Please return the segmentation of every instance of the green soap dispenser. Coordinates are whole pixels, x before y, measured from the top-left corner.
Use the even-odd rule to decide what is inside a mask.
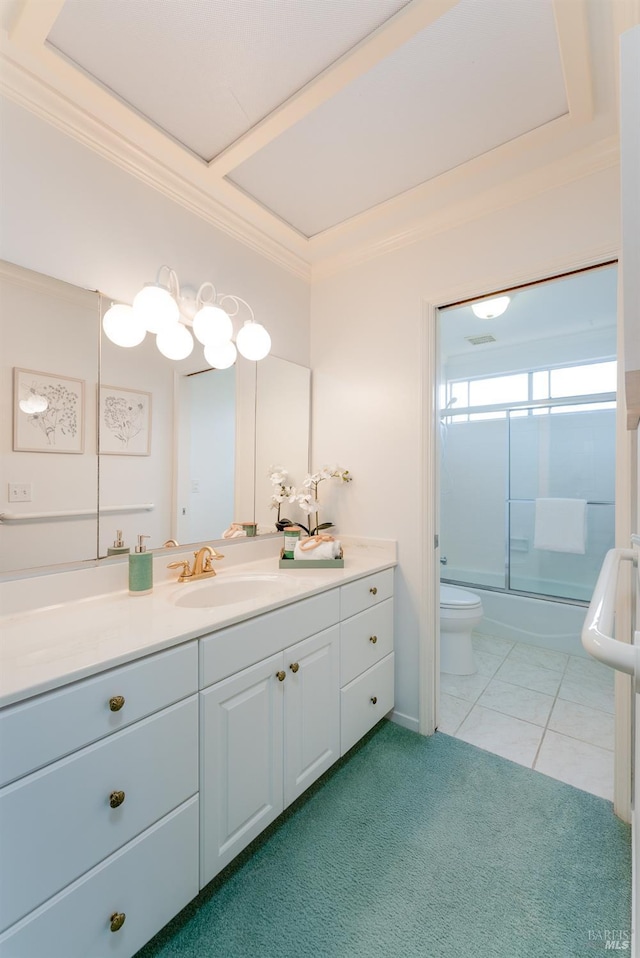
[[[147,551],[146,546],[143,540],[150,537],[147,535],[138,535],[138,543],[135,548],[135,552],[129,555],[129,591],[131,595],[142,595],[151,593],[153,586],[153,554]]]
[[[117,530],[117,535],[112,547],[108,547],[107,554],[109,556],[117,555],[129,553],[130,549],[124,544],[123,534],[121,530]]]

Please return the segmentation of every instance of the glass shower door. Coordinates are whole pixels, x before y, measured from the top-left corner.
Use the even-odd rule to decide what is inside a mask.
[[[508,426],[505,418],[460,422],[441,427],[441,483],[440,498],[442,579],[463,584],[502,589],[506,586],[505,556],[508,455]]]
[[[563,406],[547,407],[509,418],[509,496],[508,507],[509,577],[508,588],[526,593],[589,601],[605,554],[614,544],[615,450],[615,409],[583,410],[573,404],[567,412]]]

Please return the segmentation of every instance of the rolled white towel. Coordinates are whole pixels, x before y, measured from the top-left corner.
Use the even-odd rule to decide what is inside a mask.
[[[240,537],[245,537],[247,534],[245,530],[243,529],[241,524],[237,523],[232,523],[222,534],[222,538],[225,539]]]
[[[307,560],[334,559],[339,557],[341,552],[341,542],[330,536],[314,536],[301,539],[296,543],[294,551],[294,559],[299,560]]]

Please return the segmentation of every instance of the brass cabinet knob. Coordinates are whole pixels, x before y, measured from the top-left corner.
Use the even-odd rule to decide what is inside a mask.
[[[299,670],[299,664],[298,662],[294,662],[289,666],[291,671],[296,674]]]
[[[122,709],[125,703],[125,697],[120,695],[114,696],[109,699],[109,707],[111,711],[116,712]]]
[[[377,595],[377,587],[373,587],[369,590],[372,595]]]
[[[120,790],[118,791],[113,791],[110,795],[109,799],[109,803],[111,808],[117,808],[124,802],[125,798],[125,792]]]
[[[372,696],[370,700],[372,704],[376,705],[377,703],[377,696]]]
[[[376,644],[378,639],[377,640],[377,635],[371,635],[369,639],[372,644]]]
[[[126,917],[125,913],[120,913],[116,912],[111,915],[110,920],[110,932],[116,932],[121,929],[125,921]]]
[[[278,671],[276,674],[277,679],[281,682],[283,682],[284,681],[286,677],[286,673],[283,671]]]

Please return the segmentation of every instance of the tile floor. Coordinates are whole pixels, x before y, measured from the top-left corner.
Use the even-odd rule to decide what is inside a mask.
[[[490,636],[474,634],[473,641],[477,673],[468,677],[441,673],[439,730],[482,748],[609,800],[613,798],[614,686],[613,672],[596,661]]]

